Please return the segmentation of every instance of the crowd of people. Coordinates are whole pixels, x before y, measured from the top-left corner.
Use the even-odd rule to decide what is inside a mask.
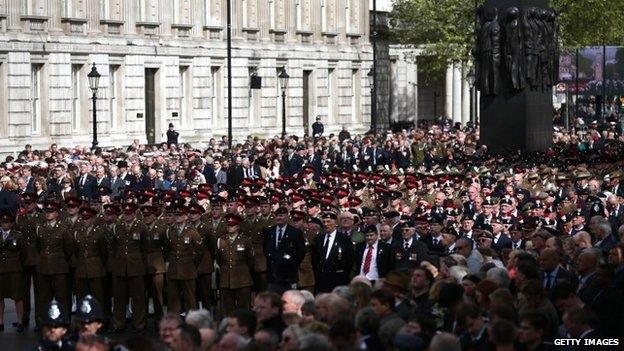
[[[624,141],[618,130],[591,124],[581,139],[574,133],[558,129],[553,133],[553,147],[545,153],[494,155],[479,143],[478,126],[431,124],[403,130],[352,135],[345,126],[339,134],[325,134],[321,123],[311,136],[288,136],[265,139],[251,137],[229,148],[226,138],[210,140],[200,149],[176,141],[150,146],[134,141],[129,147],[93,150],[52,146],[44,151],[29,147],[0,164],[0,331],[4,329],[4,299],[13,299],[18,316],[13,325],[20,333],[30,326],[42,331],[41,350],[124,350],[540,350],[560,349],[559,339],[584,339],[615,347],[624,333],[624,197],[623,170]],[[159,340],[145,333],[151,319]],[[137,334],[117,341],[130,330]]]

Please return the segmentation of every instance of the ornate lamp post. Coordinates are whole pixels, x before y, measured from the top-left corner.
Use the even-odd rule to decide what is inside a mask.
[[[289,76],[286,71],[286,70],[285,66],[280,73],[278,77],[280,81],[280,84],[282,92],[282,137],[284,137],[285,139],[286,133],[286,92],[288,85]]]
[[[93,114],[93,133],[92,150],[95,151],[98,145],[97,136],[97,110],[96,106],[97,98],[97,93],[99,86],[99,81],[101,76],[97,70],[94,62],[90,73],[87,75],[90,88],[92,92]]]

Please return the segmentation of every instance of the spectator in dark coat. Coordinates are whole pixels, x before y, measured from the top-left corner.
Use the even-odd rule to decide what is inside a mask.
[[[0,191],[0,214],[9,213],[14,216],[16,216],[20,205],[20,200],[18,196],[15,192],[17,188],[13,181],[9,177],[5,176],[0,179],[0,185],[2,188]]]
[[[167,132],[167,143],[169,146],[173,144],[173,145],[177,145],[178,143],[178,139],[179,133],[176,131],[175,130],[173,123],[169,123],[169,128]]]

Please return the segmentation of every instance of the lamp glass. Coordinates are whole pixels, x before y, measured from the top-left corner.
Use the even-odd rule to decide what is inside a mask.
[[[90,72],[87,76],[88,77],[89,85],[90,88],[94,93],[97,92],[99,85],[99,81],[101,76],[97,70],[95,64],[95,62]]]
[[[375,69],[371,68],[367,75],[368,82],[370,87],[372,88],[374,83],[374,70]]]
[[[287,73],[285,68],[283,68],[278,77],[280,79],[280,83],[282,90],[284,90],[288,88],[288,81],[290,77],[289,76]]]

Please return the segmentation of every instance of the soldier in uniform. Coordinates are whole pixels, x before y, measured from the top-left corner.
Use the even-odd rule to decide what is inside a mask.
[[[313,217],[308,218],[307,221],[299,220],[300,216],[295,213],[292,215],[293,225],[294,226],[303,231],[305,243],[305,255],[299,267],[298,284],[298,289],[302,290],[304,289],[314,293],[315,280],[312,262],[312,253],[314,249],[315,236],[320,232],[320,228],[322,228],[322,223],[320,219]]]
[[[25,253],[25,247],[23,243],[23,235],[18,231],[13,229],[15,218],[11,213],[5,213],[0,216],[0,227],[1,231],[0,240],[0,331],[4,330],[4,309],[5,311],[4,299],[7,298],[14,300],[16,308],[16,312],[18,320],[17,328],[18,332],[23,332],[24,310],[25,277],[23,273],[23,264]]]
[[[167,226],[163,221],[157,220],[157,216],[158,208],[148,205],[140,208],[143,218],[143,223],[146,227],[147,231],[147,238],[146,236],[147,248],[146,281],[148,296],[152,298],[154,309],[154,321],[158,321],[163,317],[164,303],[163,293],[166,269],[165,259],[166,245],[166,234]]]
[[[258,213],[258,200],[253,197],[246,198],[245,205],[246,215],[240,227],[243,234],[251,238],[254,251],[254,271],[252,275],[254,282],[254,292],[261,292],[267,290],[267,276],[266,278],[267,263],[265,255],[261,254],[263,249],[263,238],[264,222]]]
[[[104,281],[106,277],[106,262],[108,254],[108,249],[104,229],[95,225],[95,221],[96,211],[90,208],[81,208],[79,212],[81,217],[83,228],[74,230],[76,268],[74,274],[75,279],[76,295],[79,299],[87,295],[92,295],[99,301],[104,301],[105,297],[104,285]]]
[[[168,312],[173,313],[180,313],[182,310],[187,311],[196,307],[195,280],[197,277],[197,266],[200,261],[204,250],[201,237],[196,228],[187,225],[188,207],[179,205],[174,208],[175,219],[175,224],[169,227],[166,235],[168,243],[169,253],[169,264],[167,272],[168,286]]]
[[[65,312],[66,308],[60,304],[56,300],[52,300],[47,306],[40,319],[40,323],[42,327],[42,339],[37,347],[37,351],[70,351],[74,350],[74,346],[69,339],[68,330],[70,323],[70,319],[69,314]]]
[[[112,273],[111,269],[112,261],[112,254],[111,245],[113,236],[116,235],[116,228],[118,216],[122,213],[118,206],[111,204],[104,205],[104,212],[102,220],[103,223],[99,226],[104,230],[104,235],[106,240],[108,253],[107,255],[108,259],[106,263],[106,268],[107,274],[104,281],[105,300],[101,302],[108,320],[112,315],[112,304],[111,300],[112,294]]]
[[[228,316],[236,308],[249,309],[251,302],[251,290],[253,282],[251,274],[253,271],[254,255],[251,238],[241,235],[239,228],[242,218],[235,214],[227,214],[225,218],[227,225],[227,234],[217,239],[217,251],[216,260],[220,267],[219,286],[221,292],[222,316]]]
[[[70,308],[71,304],[69,266],[70,257],[71,257],[74,245],[73,233],[69,229],[64,222],[59,221],[59,214],[60,204],[54,200],[48,200],[44,205],[46,221],[38,226],[36,230],[36,241],[40,259],[38,269],[38,274],[39,290],[36,294],[36,298],[39,299],[40,307],[53,299],[58,300],[60,305],[64,308]],[[64,314],[69,315],[69,310],[64,310]]]
[[[128,298],[132,297],[132,323],[135,330],[144,331],[146,324],[145,281],[145,265],[147,253],[147,228],[136,220],[135,213],[138,207],[132,203],[125,203],[122,208],[123,214],[121,221],[115,227],[115,233],[111,239],[111,266],[114,305],[113,310],[113,334],[125,330],[125,317]]]
[[[195,228],[200,235],[203,244],[202,257],[197,268],[197,278],[196,283],[198,300],[202,303],[202,308],[209,309],[212,304],[212,274],[214,271],[214,256],[216,248],[216,237],[213,232],[201,219],[205,211],[204,207],[199,204],[192,204],[189,208],[189,226]]]
[[[26,212],[18,215],[16,222],[16,229],[22,233],[23,242],[25,249],[25,258],[23,264],[23,270],[25,282],[24,303],[24,319],[22,323],[26,328],[29,324],[29,318],[31,310],[31,302],[30,295],[31,285],[37,291],[39,291],[37,277],[37,268],[39,257],[36,245],[36,227],[44,221],[43,215],[39,212],[37,204],[37,196],[33,193],[24,193],[23,198],[25,204]],[[42,307],[38,305],[38,302],[35,298],[35,316],[38,316]]]
[[[211,230],[211,235],[217,238],[224,234],[227,230],[227,226],[223,218],[223,209],[224,199],[218,196],[214,196],[211,200],[210,213],[203,216],[203,221],[207,227]]]

